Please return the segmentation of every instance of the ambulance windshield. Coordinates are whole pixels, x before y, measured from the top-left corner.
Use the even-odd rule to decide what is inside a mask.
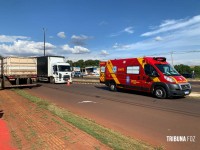
[[[180,76],[180,75],[176,70],[176,69],[171,66],[172,65],[166,64],[156,64],[157,67],[164,75],[169,76]]]

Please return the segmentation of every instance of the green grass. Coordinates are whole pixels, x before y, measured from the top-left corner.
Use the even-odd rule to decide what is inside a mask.
[[[91,120],[82,117],[77,115],[70,112],[65,109],[61,108],[58,107],[53,104],[49,103],[42,99],[31,95],[26,92],[22,90],[15,90],[15,92],[22,96],[26,98],[37,105],[39,107],[48,110],[66,121],[70,123],[79,129],[89,134],[97,139],[106,145],[116,150],[140,150],[149,149],[147,150],[156,149],[160,149],[158,150],[164,149],[161,147],[153,147],[145,143],[131,138],[123,135],[122,134],[112,130],[104,127],[98,124]]]
[[[21,140],[14,130],[11,130],[11,134],[12,136],[15,140],[18,148],[21,149],[22,149],[22,145]]]

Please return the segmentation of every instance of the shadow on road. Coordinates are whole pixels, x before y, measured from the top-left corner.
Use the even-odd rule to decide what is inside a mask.
[[[166,99],[160,99],[156,98],[153,94],[140,91],[136,91],[127,89],[122,89],[118,88],[116,92],[118,92],[123,93],[136,95],[141,96],[150,97],[155,99],[154,102],[156,102],[158,100],[182,100],[186,98],[184,97],[177,97],[179,96],[175,97],[171,97]],[[105,86],[95,86],[95,88],[96,88],[107,91],[113,92],[114,91],[110,91],[109,87]]]

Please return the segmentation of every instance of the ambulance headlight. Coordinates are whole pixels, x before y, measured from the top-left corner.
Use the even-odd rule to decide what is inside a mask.
[[[173,78],[166,76],[163,77],[169,82],[175,82],[175,80]]]

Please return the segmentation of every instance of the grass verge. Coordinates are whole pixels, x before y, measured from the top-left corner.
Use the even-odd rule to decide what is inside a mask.
[[[106,145],[116,150],[125,150],[129,149],[130,150],[142,150],[147,149],[149,150],[153,149],[160,150],[164,148],[160,147],[153,147],[143,142],[130,138],[110,129],[104,127],[98,124],[93,121],[86,118],[81,117],[68,111],[67,110],[54,105],[40,98],[34,96],[22,90],[15,90],[15,92],[22,96],[26,98],[37,105],[37,106],[45,109],[48,110],[66,121],[70,123],[79,129],[89,134],[97,139]]]

